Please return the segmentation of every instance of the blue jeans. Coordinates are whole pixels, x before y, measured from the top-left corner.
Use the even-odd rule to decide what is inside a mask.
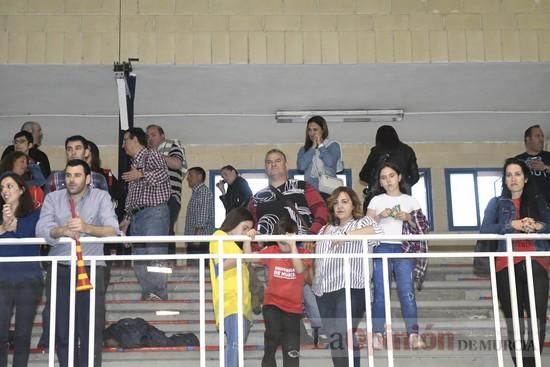
[[[237,367],[239,358],[238,339],[238,314],[232,314],[224,318],[224,328],[227,341],[226,340],[225,357],[225,367]],[[247,319],[243,315],[243,321],[244,343],[246,343],[251,326],[251,321]]]
[[[164,203],[153,207],[149,207],[141,210],[132,216],[130,227],[130,236],[154,236],[169,235],[169,229],[170,219],[168,206]],[[163,299],[168,299],[167,286],[167,275],[164,273],[155,273],[147,271],[147,266],[154,265],[158,265],[163,260],[156,260],[152,261],[134,261],[134,270],[142,289],[142,296],[146,296],[150,293],[155,294]],[[137,255],[168,254],[168,245],[165,243],[147,243],[145,244],[134,244],[132,254]]]
[[[169,235],[175,235],[175,225],[181,208],[181,204],[177,202],[176,198],[173,196],[171,196],[167,203],[169,210],[170,221],[169,226]],[[176,254],[176,244],[177,243],[173,242],[168,244],[168,254]]]
[[[388,271],[391,277],[388,280],[391,285],[392,273],[395,277],[402,314],[408,334],[418,333],[417,310],[415,295],[413,273],[415,263],[415,259],[400,259],[392,258],[388,260]],[[382,258],[374,259],[373,272],[374,297],[373,306],[373,331],[376,333],[384,333],[385,315],[384,288],[384,283],[382,265]],[[378,246],[374,247],[374,253],[401,253],[401,244],[382,243]]]
[[[42,279],[39,278],[35,279],[30,278],[15,282],[11,281],[0,281],[0,366],[7,366],[8,354],[8,331],[10,328],[10,322],[14,309],[15,311],[14,349],[12,367],[26,367],[28,363],[30,348],[33,323],[39,301],[42,294]]]
[[[324,294],[316,299],[323,322],[323,329],[329,339],[329,346],[331,350],[331,355],[334,367],[348,367],[348,344],[346,339],[347,335],[346,305],[345,294],[345,289],[341,289],[336,291]],[[356,328],[365,311],[365,289],[351,289],[352,329]],[[354,367],[360,367],[360,353],[358,344],[355,335],[353,337],[353,351]]]
[[[304,305],[305,313],[310,321],[312,330],[318,329],[320,334],[323,334],[320,330],[322,326],[322,321],[317,302],[316,298],[309,284],[305,284],[303,291]]]

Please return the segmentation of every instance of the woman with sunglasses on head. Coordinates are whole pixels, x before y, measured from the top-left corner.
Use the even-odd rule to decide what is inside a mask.
[[[531,179],[530,170],[523,160],[515,158],[510,158],[505,161],[503,169],[502,186],[502,196],[491,199],[486,208],[480,232],[500,234],[513,233],[550,233],[550,212],[543,196],[539,193],[535,184]],[[513,258],[516,283],[516,293],[522,352],[523,367],[535,366],[535,355],[531,325],[531,311],[528,299],[526,261],[525,257],[518,256]],[[547,256],[532,257],[531,263],[533,274],[533,281],[535,300],[536,317],[538,321],[539,345],[541,353],[544,345],[547,314],[549,281],[548,276],[549,263]],[[508,334],[507,347],[509,347],[514,365],[516,364],[512,318],[511,297],[509,285],[508,266],[508,257],[495,257],[495,265],[498,297],[501,309],[505,317]],[[550,251],[550,242],[545,239],[529,240],[528,239],[513,240],[513,252],[532,251]],[[506,251],[506,241],[499,241],[498,251]]]
[[[0,366],[7,366],[8,346],[8,333],[13,312],[15,311],[14,349],[13,362],[13,367],[22,367],[27,366],[29,357],[32,327],[38,304],[42,294],[43,281],[40,262],[0,262]],[[0,204],[2,208],[2,214],[0,220],[0,238],[30,238],[35,237],[35,227],[39,218],[39,214],[22,177],[12,172],[6,172],[0,176]],[[0,257],[40,256],[39,245],[0,245]]]

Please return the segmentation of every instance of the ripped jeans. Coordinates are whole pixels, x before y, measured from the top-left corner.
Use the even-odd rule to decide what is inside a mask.
[[[237,367],[239,359],[238,336],[238,314],[232,314],[225,317],[223,321],[224,323],[224,329],[226,337],[225,358],[225,367]],[[252,322],[243,316],[243,340],[245,345],[246,343],[250,329],[252,325]]]
[[[408,335],[418,333],[417,310],[415,295],[413,272],[415,264],[415,259],[402,259],[390,258],[388,261],[388,270],[390,277],[389,281],[391,285],[392,274],[395,277],[402,315],[404,319]],[[373,333],[384,333],[385,318],[384,285],[382,263],[382,258],[374,259],[373,272],[374,297],[372,314],[373,320]],[[401,253],[401,244],[389,243],[382,243],[374,248],[374,253]]]
[[[299,367],[300,339],[300,322],[302,318],[302,314],[295,314],[286,312],[273,305],[264,305],[262,310],[265,323],[264,346],[264,354],[261,365],[263,367],[277,367],[275,356],[277,350],[280,344],[282,349],[283,359],[283,367]]]

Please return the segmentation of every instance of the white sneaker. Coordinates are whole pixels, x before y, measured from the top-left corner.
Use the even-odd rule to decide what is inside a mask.
[[[419,336],[419,334],[415,333],[409,335],[409,345],[410,349],[423,349],[427,346],[425,344]]]
[[[373,349],[376,350],[383,350],[384,348],[384,337],[382,333],[374,333],[373,336]]]

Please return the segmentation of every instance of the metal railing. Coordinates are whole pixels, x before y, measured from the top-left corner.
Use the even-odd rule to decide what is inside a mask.
[[[209,242],[218,241],[218,254],[178,255],[141,255],[87,256],[85,260],[90,262],[91,273],[90,280],[95,283],[97,261],[128,260],[140,261],[151,260],[168,260],[199,259],[199,313],[200,367],[206,366],[206,323],[205,270],[204,259],[217,259],[220,264],[226,259],[236,259],[238,300],[242,300],[243,295],[242,282],[242,262],[261,258],[293,258],[310,259],[336,257],[344,259],[346,317],[348,340],[352,340],[350,259],[360,257],[366,260],[378,258],[382,260],[383,267],[387,344],[387,362],[389,367],[394,367],[393,337],[390,296],[390,285],[388,281],[388,260],[395,258],[462,258],[489,257],[492,304],[496,342],[496,356],[499,367],[504,367],[500,316],[497,293],[495,265],[493,261],[495,257],[507,257],[510,294],[516,295],[516,282],[513,258],[519,256],[525,257],[527,274],[532,333],[536,366],[541,367],[538,326],[536,314],[532,267],[530,259],[534,256],[550,256],[550,251],[512,252],[512,241],[519,239],[550,239],[550,234],[514,234],[502,235],[480,234],[432,234],[428,235],[377,235],[359,236],[325,235],[257,236],[253,241],[266,242],[290,240],[313,242],[321,240],[350,241],[363,241],[363,253],[334,255],[318,254],[223,254],[223,241],[245,241],[251,239],[245,236],[139,236],[122,238],[125,243]],[[70,261],[71,268],[69,326],[69,365],[74,360],[76,260],[75,241],[68,238],[62,238],[61,243],[71,243],[71,256],[23,257],[0,257],[0,262],[22,262],[51,261],[50,314],[49,346],[48,367],[54,367],[57,272],[57,264],[61,261]],[[469,241],[478,239],[491,240],[506,240],[507,252],[431,252],[423,254],[413,253],[373,253],[369,251],[368,241],[407,240],[446,241],[455,241],[450,246],[457,246],[456,241]],[[365,292],[368,362],[369,367],[374,366],[371,300],[370,269],[370,261],[364,261]],[[517,366],[523,367],[517,298],[512,295],[511,300],[513,322],[514,344]],[[90,306],[89,365],[93,365],[94,355],[94,339],[95,289],[91,289]],[[239,366],[244,367],[243,307],[242,303],[238,301]],[[46,244],[44,239],[0,239],[0,245],[14,245]],[[102,238],[84,237],[80,239],[81,244],[120,243],[122,237],[106,237]],[[219,309],[219,319],[223,320],[224,310],[224,276],[218,278]],[[224,323],[219,321],[219,365],[224,367]],[[353,366],[353,353],[349,352],[349,367]],[[446,246],[439,242],[438,247]]]

